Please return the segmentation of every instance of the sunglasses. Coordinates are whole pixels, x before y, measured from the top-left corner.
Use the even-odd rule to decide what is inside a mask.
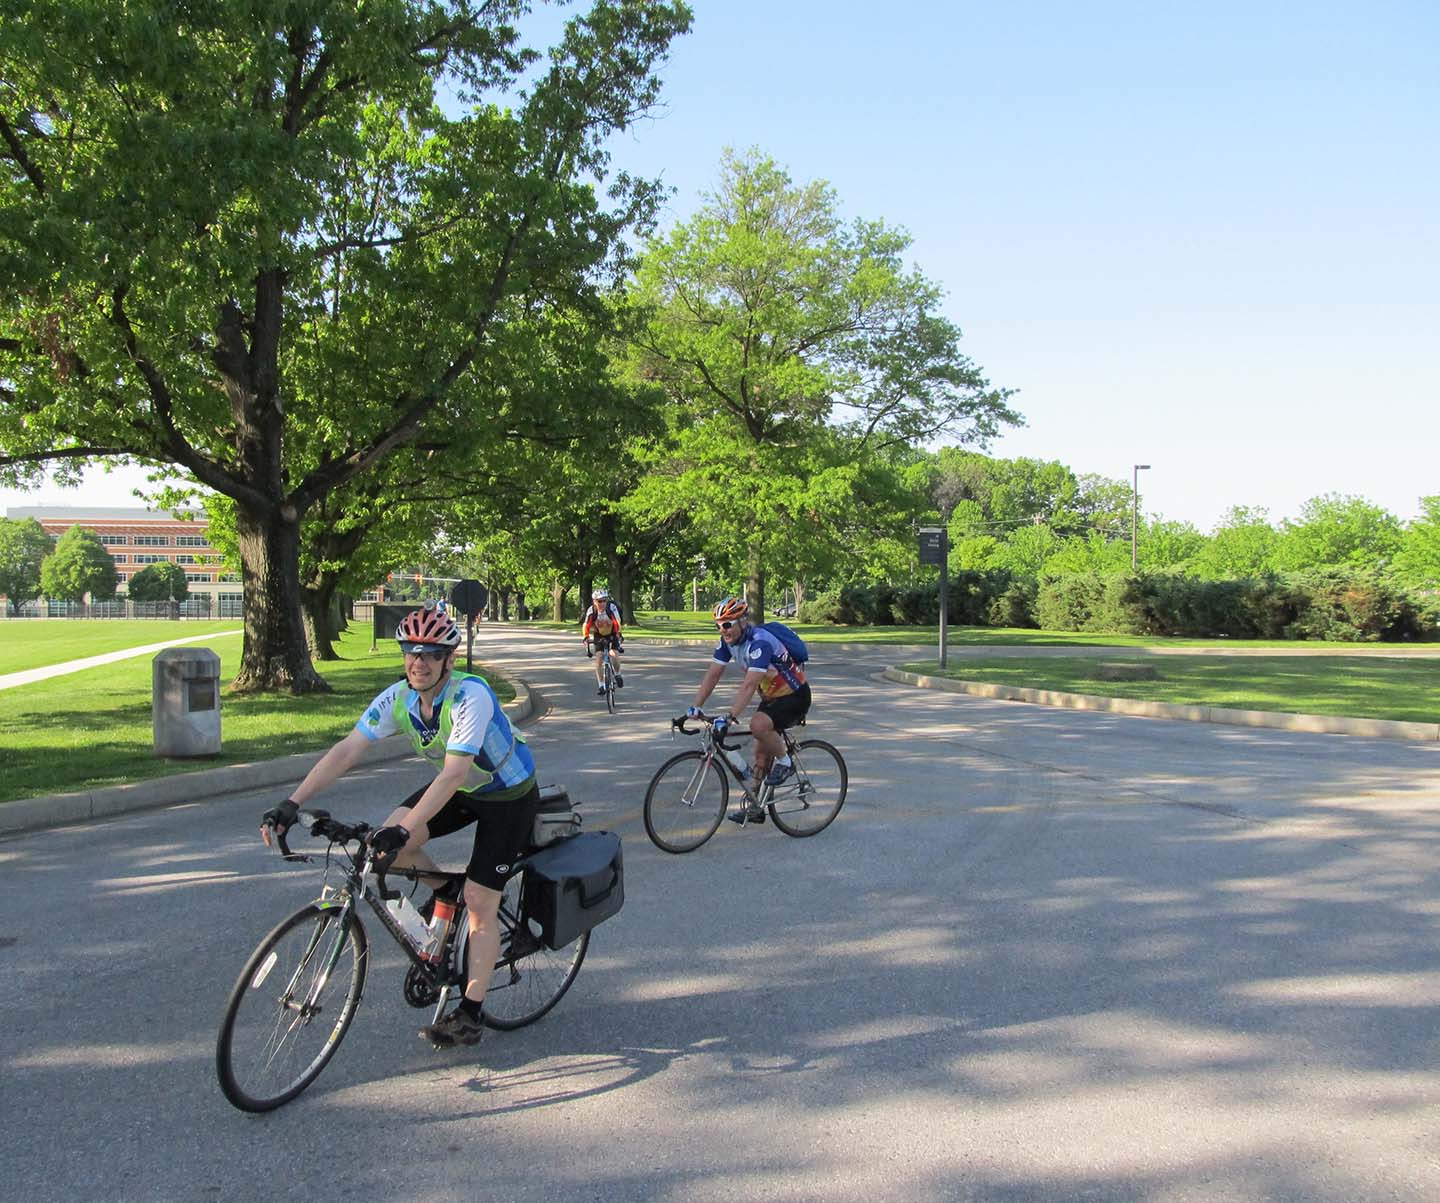
[[[437,663],[443,662],[450,653],[448,649],[405,651],[404,655],[408,658],[416,658],[433,661]]]
[[[722,621],[717,623],[717,627],[722,631],[727,631],[739,625],[739,620],[732,620],[728,621]]]

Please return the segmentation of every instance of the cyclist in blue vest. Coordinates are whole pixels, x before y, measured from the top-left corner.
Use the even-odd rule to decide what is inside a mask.
[[[755,744],[754,780],[778,788],[795,772],[780,733],[803,719],[811,705],[811,690],[803,669],[774,634],[748,622],[748,605],[743,598],[727,597],[715,605],[712,612],[721,640],[686,714],[695,718],[732,661],[744,666],[744,676],[726,714],[714,721],[715,735],[721,736],[730,723],[737,722],[757,691],[762,699],[749,725]],[[747,815],[743,806],[727,816],[733,821],[764,822],[764,810],[754,806]]]
[[[397,867],[436,868],[424,847],[427,841],[475,825],[473,848],[466,872],[464,895],[469,926],[467,987],[458,1006],[419,1034],[436,1045],[475,1044],[482,1036],[481,1006],[500,947],[498,911],[505,879],[514,862],[528,846],[540,801],[534,760],[522,736],[512,728],[493,690],[483,678],[453,670],[461,633],[443,608],[429,605],[405,616],[395,634],[404,657],[405,678],[375,697],[352,730],[313,767],[288,799],[262,816],[261,835],[268,846],[272,829],[283,833],[294,822],[297,810],[355,766],[371,743],[402,731],[436,771],[435,779],[402,802],[368,838],[375,854]]]

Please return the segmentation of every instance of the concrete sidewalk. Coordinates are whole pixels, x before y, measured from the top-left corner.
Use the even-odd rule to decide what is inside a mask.
[[[44,680],[159,651],[172,647],[242,634],[242,630],[197,635],[123,649],[117,651],[22,671],[0,675],[0,690]]]
[[[184,772],[125,785],[0,803],[0,836],[92,820],[129,812],[203,800],[273,785],[280,786],[298,782],[329,748],[282,757],[272,760]],[[398,736],[374,743],[361,762],[362,766],[413,756],[409,739]],[[515,679],[516,699],[502,707],[508,718],[517,725],[530,717],[535,709],[534,695],[526,684]]]

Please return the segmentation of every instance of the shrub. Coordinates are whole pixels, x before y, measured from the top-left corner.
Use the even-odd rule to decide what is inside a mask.
[[[1296,582],[1305,598],[1293,625],[1297,637],[1359,642],[1412,640],[1433,637],[1436,628],[1433,620],[1427,622],[1426,607],[1396,584],[1371,571],[1348,573],[1341,571],[1327,571],[1303,575]]]
[[[988,626],[1033,629],[1039,625],[1035,619],[1038,582],[1034,577],[1018,576],[1011,580],[1003,591],[991,599],[986,610],[985,620]]]
[[[840,617],[841,611],[840,594],[838,590],[829,590],[820,592],[800,603],[797,613],[797,622],[809,624],[840,624],[845,620]]]

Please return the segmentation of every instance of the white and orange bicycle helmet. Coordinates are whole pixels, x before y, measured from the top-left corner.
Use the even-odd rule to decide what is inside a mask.
[[[730,596],[715,604],[712,611],[713,618],[717,623],[727,621],[742,620],[746,618],[748,611],[748,605],[745,599]]]
[[[398,625],[395,636],[403,652],[416,652],[437,648],[456,648],[462,639],[458,627],[448,614],[432,604],[407,614]]]

